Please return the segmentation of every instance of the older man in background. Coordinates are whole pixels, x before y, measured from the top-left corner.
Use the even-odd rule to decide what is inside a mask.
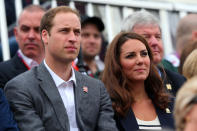
[[[145,10],[141,10],[133,13],[123,20],[123,22],[121,30],[124,31],[129,31],[137,33],[141,35],[146,39],[148,43],[151,48],[153,54],[153,58],[154,64],[158,66],[158,70],[160,75],[162,78],[164,83],[167,90],[175,96],[177,91],[185,81],[185,78],[179,74],[160,67],[159,64],[162,61],[164,53],[162,38],[160,25],[159,22],[159,21],[156,16]]]
[[[176,52],[175,52],[172,54],[166,56],[166,59],[172,63],[175,67],[179,67],[180,63],[180,58],[182,54],[183,50],[185,47],[186,46],[192,41],[193,41],[197,40],[197,14],[189,14],[187,15],[181,19],[180,20],[177,27],[176,34]]]
[[[41,63],[44,57],[44,47],[41,41],[40,32],[39,34],[40,23],[41,19],[45,12],[45,9],[38,5],[30,5],[26,7],[25,7],[21,14],[20,14],[19,18],[17,22],[17,26],[14,29],[14,34],[19,47],[19,49],[13,58],[7,61],[3,62],[0,63],[0,88],[4,88],[5,84],[10,80],[16,76],[24,72]]]

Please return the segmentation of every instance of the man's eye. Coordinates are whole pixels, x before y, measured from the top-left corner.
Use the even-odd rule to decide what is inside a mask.
[[[101,36],[99,34],[95,34],[94,37],[95,39],[99,39]]]
[[[86,37],[85,38],[89,37],[89,34],[87,33],[82,33],[82,37]]]
[[[39,33],[39,27],[35,27],[34,30],[36,33]]]
[[[156,39],[161,39],[161,35],[158,35],[154,37],[158,38]]]
[[[68,30],[67,29],[63,29],[63,30],[60,31],[62,32],[68,32]]]
[[[78,36],[82,33],[81,32],[77,30],[76,32],[75,30],[75,35]]]
[[[146,39],[149,39],[151,37],[148,35],[144,35],[142,36]]]
[[[31,29],[30,28],[26,26],[22,26],[21,29],[21,31],[26,32],[27,32]]]

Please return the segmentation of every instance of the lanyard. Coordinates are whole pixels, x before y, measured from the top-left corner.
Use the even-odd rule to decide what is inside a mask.
[[[25,62],[20,54],[20,53],[17,52],[18,57],[22,60],[22,62],[29,71],[31,69],[26,62]]]

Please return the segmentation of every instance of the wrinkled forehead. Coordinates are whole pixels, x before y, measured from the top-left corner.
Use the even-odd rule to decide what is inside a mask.
[[[41,10],[33,11],[32,12],[28,11],[27,12],[26,10],[22,12],[19,17],[18,20],[17,24],[19,24],[24,21],[39,22],[39,24],[45,12]]]
[[[140,33],[138,34],[144,33],[153,32],[157,34],[161,34],[161,29],[159,25],[157,24],[137,24],[133,27],[132,31],[136,33]]]

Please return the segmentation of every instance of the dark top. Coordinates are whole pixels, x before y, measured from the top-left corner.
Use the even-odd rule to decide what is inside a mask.
[[[155,106],[156,112],[157,113],[161,126],[162,130],[166,130],[170,131],[175,129],[173,115],[173,111],[174,101],[173,99],[171,103],[170,101],[169,108],[167,108],[171,111],[169,112],[165,110],[161,110],[160,108],[156,107]],[[133,109],[130,109],[126,116],[124,118],[119,116],[115,116],[116,123],[119,130],[120,131],[135,131],[139,130],[139,127],[135,116],[133,111],[131,110]]]
[[[163,82],[164,82],[165,89],[171,94],[174,96],[176,96],[177,91],[179,90],[186,80],[186,78],[178,73],[171,71],[167,69],[162,69],[160,66],[159,68]]]
[[[0,63],[0,88],[4,88],[5,84],[10,80],[16,76],[28,70],[24,63],[22,61],[20,57],[16,54],[13,58],[7,61],[3,62]]]
[[[17,125],[13,118],[13,115],[10,109],[8,102],[5,97],[3,93],[3,91],[4,90],[0,89],[0,131],[18,131]]]

